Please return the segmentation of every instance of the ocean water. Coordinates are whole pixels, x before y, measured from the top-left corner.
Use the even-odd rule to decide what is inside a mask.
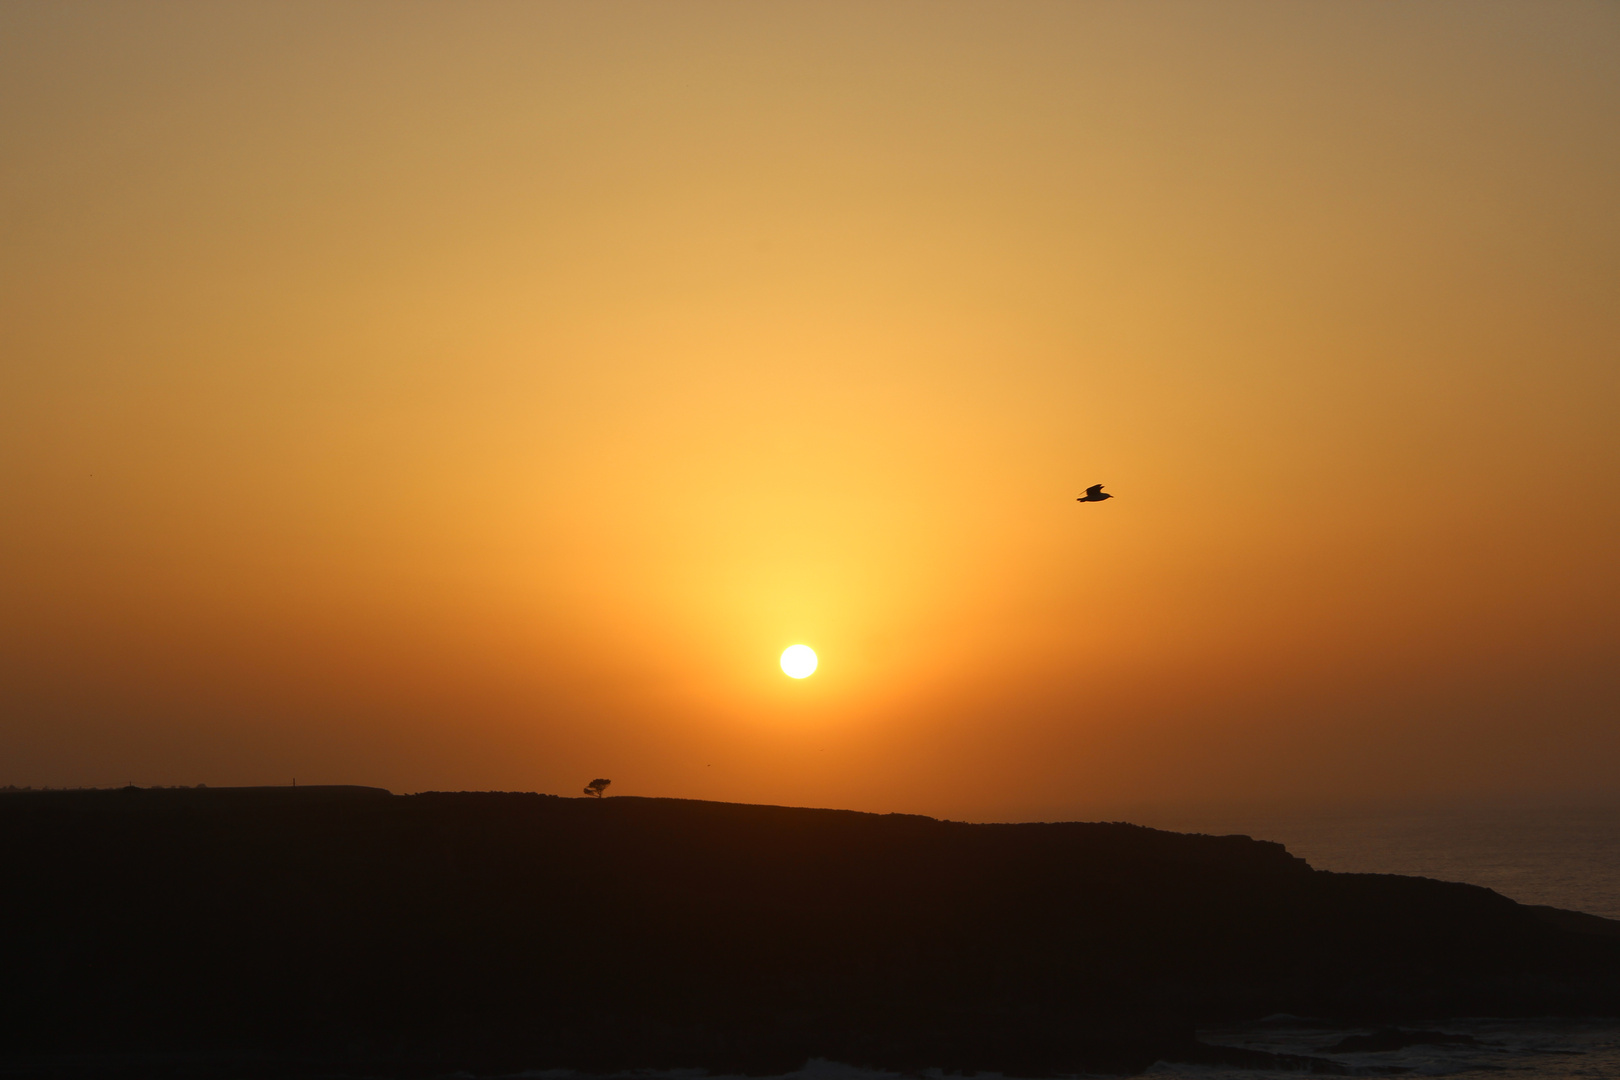
[[[1143,823],[1179,830],[1222,834],[1239,833],[1281,842],[1316,868],[1333,871],[1407,874],[1482,885],[1523,903],[1544,904],[1620,919],[1620,805],[1548,806],[1503,805],[1416,809],[1361,808],[1311,814],[1228,813],[1167,815]],[[1489,1020],[1467,1019],[1424,1025],[1427,1029],[1470,1038],[1473,1044],[1421,1045],[1393,1051],[1345,1054],[1324,1052],[1347,1035],[1370,1030],[1330,1028],[1308,1020],[1277,1018],[1262,1024],[1200,1031],[1203,1042],[1329,1059],[1362,1075],[1438,1076],[1514,1080],[1620,1080],[1620,1021]],[[1146,1074],[1162,1080],[1255,1080],[1320,1074],[1204,1067],[1159,1063]]]
[[[1419,809],[1361,808],[1300,814],[1180,811],[1142,814],[1132,818],[1141,824],[1178,831],[1246,835],[1279,842],[1320,870],[1404,874],[1483,885],[1521,903],[1550,905],[1620,920],[1620,804],[1575,806],[1478,806]]]
[[[1347,1068],[1353,1076],[1395,1075],[1510,1080],[1615,1080],[1620,1077],[1620,1021],[1482,1020],[1467,1019],[1424,1025],[1424,1029],[1472,1039],[1471,1045],[1421,1045],[1393,1051],[1336,1054],[1326,1051],[1347,1035],[1370,1033],[1370,1028],[1337,1028],[1292,1018],[1278,1018],[1246,1027],[1204,1029],[1199,1034],[1203,1042],[1325,1059]],[[1157,1080],[1246,1080],[1323,1075],[1305,1070],[1251,1070],[1158,1063],[1144,1074]]]
[[[1347,1075],[1376,1076],[1449,1077],[1467,1080],[1612,1080],[1620,1079],[1620,1022],[1463,1020],[1435,1025],[1429,1029],[1474,1040],[1466,1045],[1416,1046],[1402,1050],[1366,1053],[1328,1053],[1323,1050],[1348,1035],[1367,1033],[1367,1028],[1335,1028],[1293,1018],[1277,1018],[1254,1025],[1201,1031],[1204,1042],[1311,1057],[1342,1067]],[[1285,1080],[1291,1077],[1320,1077],[1325,1073],[1308,1069],[1254,1070],[1199,1066],[1159,1062],[1141,1075],[1158,1080]],[[901,1074],[818,1060],[778,1080],[902,1080]],[[627,1072],[617,1080],[699,1080],[708,1074],[693,1070]],[[517,1074],[535,1080],[604,1080],[560,1070]],[[920,1080],[957,1080],[955,1075],[925,1069]],[[975,1080],[1006,1080],[1001,1073],[975,1073]]]

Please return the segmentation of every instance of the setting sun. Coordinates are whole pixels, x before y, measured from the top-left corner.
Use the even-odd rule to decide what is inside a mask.
[[[369,0],[0,2],[0,954],[0,1073],[110,1080],[138,1060],[194,1061],[198,1077],[296,1066],[310,1074],[762,1074],[781,1080],[895,1080],[899,1073],[1257,1079],[1308,1071],[1620,1077],[1620,302],[1620,0],[1315,0],[810,0]]]
[[[818,660],[816,653],[807,645],[797,644],[789,647],[781,654],[780,665],[785,674],[795,679],[804,679],[817,670]]]
[[[404,790],[578,791],[594,776],[637,794],[998,820],[1130,817],[1138,806],[1539,797],[1620,799],[1620,520],[1610,493],[1620,460],[1612,280],[1620,245],[1620,50],[1613,4],[974,3],[383,3],[0,5],[0,710],[0,787],[341,781]]]

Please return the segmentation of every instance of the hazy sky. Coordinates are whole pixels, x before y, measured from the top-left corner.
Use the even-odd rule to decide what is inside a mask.
[[[1612,3],[550,3],[11,3],[0,22],[0,784],[353,783],[570,792],[601,775],[619,792],[995,817],[1107,816],[1151,802],[1620,793],[1620,7]],[[817,649],[821,670],[801,683],[782,676],[775,658],[796,641]],[[1099,481],[1118,497],[1094,506],[1073,499]]]

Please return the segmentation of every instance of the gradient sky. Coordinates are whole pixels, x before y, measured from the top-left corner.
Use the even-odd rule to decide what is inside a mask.
[[[1108,816],[1148,802],[1620,795],[1620,8],[1611,3],[262,3],[12,3],[0,20],[0,785],[366,783],[398,789],[495,788],[575,793],[592,776],[613,777],[613,792],[911,811],[968,818]],[[821,670],[796,683],[775,662],[796,641],[817,649]],[[1096,481],[1118,496],[1097,506],[1072,501]]]

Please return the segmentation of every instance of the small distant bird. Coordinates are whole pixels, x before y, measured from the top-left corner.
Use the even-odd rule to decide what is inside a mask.
[[[1087,488],[1084,495],[1076,500],[1082,502],[1098,502],[1112,498],[1113,496],[1102,491],[1103,484],[1096,484]]]

